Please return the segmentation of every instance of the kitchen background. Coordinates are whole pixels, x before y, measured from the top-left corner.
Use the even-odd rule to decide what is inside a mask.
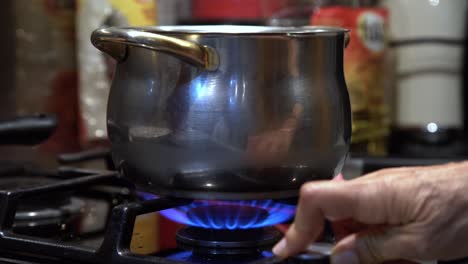
[[[0,77],[1,83],[0,118],[5,120],[38,113],[56,114],[59,126],[47,141],[34,147],[3,144],[0,150],[1,160],[26,161],[52,168],[57,166],[57,159],[67,164],[67,159],[74,155],[57,156],[84,151],[94,157],[107,157],[106,123],[105,119],[107,96],[113,72],[113,61],[92,46],[89,40],[91,32],[98,27],[129,25],[133,26],[207,24],[232,24],[288,26],[311,25],[332,25],[351,29],[351,41],[345,52],[345,73],[352,104],[353,126],[351,156],[344,177],[353,177],[376,168],[413,164],[429,164],[468,158],[468,95],[467,10],[468,0],[386,0],[382,1],[336,0],[82,0],[18,0],[0,2],[0,23],[2,27],[0,46]],[[99,159],[78,164],[83,167],[107,169],[106,163]],[[154,215],[145,220],[151,227],[159,219]]]
[[[0,50],[3,63],[1,67],[2,93],[0,105],[0,117],[5,118],[36,113],[54,113],[58,117],[59,125],[53,136],[45,143],[34,149],[8,148],[4,152],[12,154],[2,156],[13,159],[27,155],[34,159],[40,158],[49,165],[58,153],[72,152],[106,145],[105,113],[108,89],[112,72],[112,62],[91,45],[89,37],[93,30],[101,26],[126,25],[140,26],[188,24],[234,24],[287,26],[292,25],[334,25],[351,29],[351,43],[345,53],[345,74],[352,102],[353,122],[352,153],[379,156],[400,156],[443,158],[466,156],[465,131],[468,102],[464,101],[465,63],[465,36],[466,0],[418,0],[414,1],[394,0],[381,1],[325,0],[159,0],[100,0],[96,1],[52,0],[1,1],[0,17],[3,27],[2,40]]]

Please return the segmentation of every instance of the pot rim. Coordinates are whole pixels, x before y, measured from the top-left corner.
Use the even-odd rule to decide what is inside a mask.
[[[289,27],[259,26],[231,25],[198,25],[192,26],[160,26],[138,27],[124,27],[124,29],[130,29],[162,34],[195,34],[207,36],[235,36],[246,35],[250,36],[261,35],[289,36],[290,35],[302,35],[306,36],[310,35],[341,34],[349,32],[350,30],[343,28],[331,26],[311,26]]]

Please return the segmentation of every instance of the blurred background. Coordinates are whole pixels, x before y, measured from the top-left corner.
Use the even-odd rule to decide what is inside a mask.
[[[34,148],[29,147],[3,146],[0,151],[3,159],[30,159],[51,166],[55,165],[56,155],[107,146],[105,118],[107,96],[113,67],[112,60],[102,60],[102,54],[90,44],[89,37],[95,28],[115,25],[148,26],[152,25],[229,24],[289,26],[314,25],[333,25],[351,29],[351,43],[345,53],[345,74],[352,103],[353,119],[352,154],[356,156],[384,157],[439,158],[459,159],[467,156],[466,131],[468,115],[468,100],[466,96],[467,57],[466,26],[468,0],[388,0],[384,1],[358,0],[17,0],[0,2],[0,20],[2,27],[0,54],[2,61],[0,68],[0,119],[7,119],[38,113],[54,113],[58,117],[59,127],[48,141]]]

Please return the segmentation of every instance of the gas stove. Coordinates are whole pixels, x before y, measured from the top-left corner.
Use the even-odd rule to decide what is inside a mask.
[[[279,263],[329,263],[328,254],[318,253],[307,253],[284,260],[274,257],[270,249],[283,235],[275,226],[289,220],[294,216],[294,204],[290,201],[215,201],[191,200],[163,197],[136,191],[132,184],[119,177],[115,171],[87,170],[65,167],[52,171],[47,171],[25,165],[9,165],[0,167],[0,263],[142,263],[186,264],[193,263]],[[157,212],[164,217],[180,224],[181,228],[174,234],[177,246],[145,254],[140,253],[132,247],[133,240],[138,234],[136,228],[137,216]]]

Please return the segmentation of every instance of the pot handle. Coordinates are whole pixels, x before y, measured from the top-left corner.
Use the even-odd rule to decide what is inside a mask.
[[[174,37],[158,34],[136,29],[111,27],[98,29],[93,32],[91,37],[91,41],[94,46],[100,50],[108,54],[120,62],[125,60],[127,53],[127,45],[138,47],[170,54],[195,66],[200,67],[206,70],[213,71],[217,69],[219,64],[219,58],[216,50],[210,47]]]
[[[37,115],[17,117],[13,119],[0,121],[0,145],[35,145],[43,142],[49,138],[54,132],[57,126],[57,118],[53,115],[47,115],[41,114]]]

